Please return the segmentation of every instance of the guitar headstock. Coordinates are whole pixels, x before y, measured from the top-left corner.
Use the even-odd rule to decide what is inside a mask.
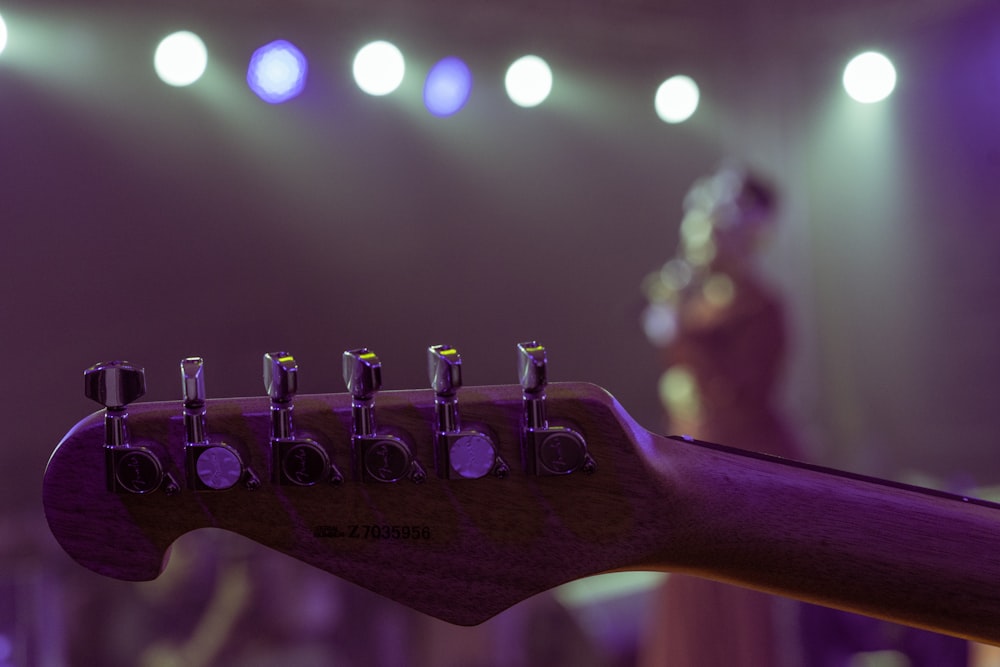
[[[192,357],[181,362],[182,400],[174,402],[131,403],[145,391],[142,370],[121,361],[98,365],[85,372],[87,395],[106,407],[75,425],[53,453],[45,473],[43,498],[50,529],[69,555],[90,570],[124,580],[152,580],[165,568],[170,545],[185,533],[210,526],[231,531],[429,614],[457,624],[477,624],[535,593],[575,579],[640,563],[663,539],[642,528],[653,508],[662,504],[661,473],[651,469],[650,434],[636,424],[606,391],[588,383],[547,383],[544,349],[533,342],[518,346],[520,384],[462,388],[460,355],[453,348],[437,345],[428,350],[430,389],[381,392],[381,364],[367,348],[344,352],[345,394],[296,395],[298,366],[290,355],[278,351],[264,356],[265,394],[257,398],[210,399],[205,396],[203,360]]]

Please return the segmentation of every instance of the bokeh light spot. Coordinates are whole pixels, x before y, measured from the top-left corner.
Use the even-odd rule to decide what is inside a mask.
[[[553,84],[553,76],[550,68],[546,61],[536,55],[527,55],[520,58],[510,65],[505,75],[505,85],[508,96],[518,106],[529,108],[541,104],[550,94]]]
[[[366,93],[375,96],[382,96],[392,93],[401,85],[405,75],[405,60],[400,50],[390,42],[380,40],[368,44],[361,48],[356,55],[353,62],[353,74],[356,82],[360,89]]]
[[[8,33],[6,24],[2,16],[0,16],[0,53],[1,55],[6,46],[8,37]]]
[[[191,31],[180,31],[170,34],[161,41],[154,52],[154,69],[161,80],[168,85],[180,87],[191,85],[199,79],[205,71],[207,66],[207,51],[204,43],[200,37]]]
[[[700,91],[694,80],[687,75],[675,75],[663,82],[657,90],[654,100],[654,107],[657,114],[664,122],[675,124],[683,122],[692,116],[697,109],[700,99]]]
[[[425,83],[423,94],[425,106],[431,114],[441,117],[449,116],[455,114],[465,105],[469,98],[472,86],[472,75],[467,65],[460,59],[456,57],[447,57],[435,64],[428,73]]]
[[[843,75],[843,84],[846,91],[851,98],[859,102],[868,104],[878,102],[888,97],[894,90],[896,83],[896,71],[891,61],[883,54],[873,51],[868,51],[852,58],[845,68]]]
[[[304,88],[308,70],[307,60],[300,50],[288,41],[277,40],[259,48],[252,55],[248,69],[247,78],[248,86],[263,100],[271,104],[283,103],[299,95]]]

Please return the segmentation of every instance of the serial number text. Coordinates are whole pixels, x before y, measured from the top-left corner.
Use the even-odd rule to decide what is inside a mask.
[[[313,533],[316,538],[335,538],[369,540],[428,540],[432,538],[432,532],[430,526],[422,525],[393,525],[371,524],[353,524],[344,526],[321,525],[314,528]]]

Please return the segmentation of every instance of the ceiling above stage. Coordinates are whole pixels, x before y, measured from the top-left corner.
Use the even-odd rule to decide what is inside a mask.
[[[5,7],[18,5],[34,13],[44,6],[57,6],[67,10],[108,11],[131,15],[195,16],[227,20],[285,22],[304,15],[312,22],[331,17],[346,24],[370,25],[373,16],[383,28],[402,28],[436,34],[466,27],[469,35],[492,37],[543,35],[548,47],[568,46],[577,51],[592,49],[598,52],[610,44],[616,52],[637,54],[662,53],[665,47],[692,54],[709,54],[735,44],[749,44],[794,57],[794,53],[819,47],[852,48],[874,44],[979,7],[1000,6],[992,0],[207,0],[6,0]]]
[[[693,20],[716,23],[741,23],[752,17],[759,23],[784,24],[788,22],[819,24],[828,21],[852,21],[860,19],[901,23],[930,20],[959,12],[971,6],[988,4],[991,0],[501,0],[211,0],[207,2],[196,0],[84,0],[14,0],[6,4],[115,7],[130,11],[155,11],[188,7],[206,11],[238,9],[247,13],[261,10],[302,11],[367,12],[385,13],[396,11],[407,14],[445,11],[457,16],[492,15],[502,13],[518,13],[529,19],[552,17],[569,22],[579,19],[620,21],[629,19],[644,20]]]

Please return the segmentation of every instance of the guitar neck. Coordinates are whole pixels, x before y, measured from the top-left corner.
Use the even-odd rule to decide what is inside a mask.
[[[997,504],[908,486],[715,445],[649,435],[648,448],[655,453],[649,459],[665,481],[667,508],[653,517],[665,538],[662,548],[639,566],[693,574],[988,643],[1000,643],[1000,524]]]

